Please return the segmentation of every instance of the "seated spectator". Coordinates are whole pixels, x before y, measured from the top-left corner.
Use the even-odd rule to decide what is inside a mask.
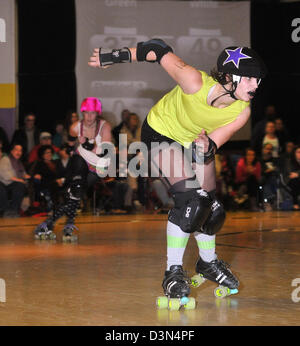
[[[288,130],[287,129],[284,124],[282,118],[278,117],[275,117],[274,121],[275,125],[275,134],[277,137],[279,141],[279,147],[281,148],[281,152],[284,150],[286,142],[288,142],[289,141],[291,137]]]
[[[216,195],[219,200],[224,204],[225,209],[230,208],[232,201],[232,196],[234,181],[234,175],[231,163],[227,155],[221,153],[215,154],[216,177]]]
[[[53,149],[51,145],[42,145],[38,151],[38,160],[32,168],[32,175],[34,179],[34,186],[36,194],[36,200],[44,200],[46,203],[46,210],[49,211],[52,209],[52,203],[58,203],[59,199],[59,188],[63,186],[64,180],[63,178],[58,176],[56,161],[52,160],[53,154]]]
[[[69,145],[65,144],[60,148],[59,154],[59,158],[55,161],[56,163],[57,171],[58,175],[61,179],[63,177],[65,178],[66,177],[70,167],[70,156],[67,150],[68,146]]]
[[[115,144],[118,148],[119,144],[119,135],[122,128],[125,123],[127,123],[129,117],[130,111],[126,109],[124,109],[121,114],[121,120],[120,124],[113,128],[112,133],[115,143]]]
[[[285,149],[280,155],[279,160],[280,172],[284,174],[284,171],[285,173],[287,167],[290,167],[291,159],[293,155],[295,146],[294,142],[290,141],[287,141],[285,144]]]
[[[18,217],[20,212],[20,207],[23,199],[26,193],[26,179],[29,179],[30,177],[26,172],[23,163],[21,162],[22,152],[22,146],[18,144],[14,144],[8,156],[3,156],[0,161],[0,210],[3,214],[3,216],[12,217]]]
[[[258,156],[260,156],[262,151],[262,145],[261,145],[265,132],[266,123],[269,121],[274,121],[274,120],[277,115],[277,111],[274,105],[273,104],[269,104],[265,107],[264,111],[264,115],[258,117],[258,118],[262,119],[258,121],[253,128],[251,138],[251,146],[255,151]]]
[[[287,184],[290,188],[291,193],[293,200],[293,208],[294,210],[298,210],[300,209],[299,205],[300,187],[300,146],[298,146],[293,150],[293,155],[290,162],[290,165],[287,169],[287,174],[288,178],[287,180]]]
[[[266,144],[270,143],[272,146],[272,154],[273,158],[278,158],[281,151],[280,144],[278,137],[276,135],[276,131],[275,124],[273,121],[269,121],[266,123],[265,134],[265,135],[262,142],[262,147]]]
[[[238,162],[236,167],[236,171],[235,180],[238,187],[238,195],[244,196],[243,195],[247,194],[249,198],[251,210],[256,211],[258,210],[257,199],[259,183],[261,178],[261,163],[257,160],[255,150],[248,148],[244,157],[241,157]]]
[[[15,130],[15,131],[12,138],[11,143],[16,143],[21,145],[23,149],[22,161],[26,166],[29,153],[30,153],[34,146],[36,146],[39,142],[40,130],[36,127],[35,123],[36,119],[35,115],[33,113],[29,113],[25,116],[24,121],[24,125],[22,128]]]
[[[273,209],[273,205],[276,197],[278,185],[279,163],[278,158],[273,157],[273,147],[271,143],[266,143],[263,147],[262,158],[261,156],[262,174],[262,181],[261,181],[263,188],[263,193],[265,205],[265,210],[269,211]]]
[[[136,113],[130,113],[127,119],[124,123],[120,131],[120,135],[126,135],[127,142],[126,147],[122,149],[122,144],[120,147],[119,159],[121,160],[121,165],[123,161],[124,163],[123,154],[127,155],[127,150],[130,145],[135,142],[140,142],[141,138],[141,130],[139,118]],[[142,177],[137,177],[139,178],[133,176],[129,170],[128,172],[127,181],[133,191],[134,195],[133,197],[135,206],[140,209],[142,203],[144,205],[145,202],[144,197],[145,193],[144,192],[144,186]],[[128,163],[136,155],[134,154],[128,156]]]
[[[3,143],[1,139],[0,142],[0,161],[2,157],[5,156],[6,156],[6,152],[4,150]]]
[[[69,110],[71,111],[68,111],[66,116],[65,121],[64,127],[68,135],[69,132],[70,126],[79,121],[79,116],[77,112],[73,110]]]
[[[56,124],[55,128],[55,132],[52,139],[52,144],[57,147],[60,148],[63,144],[67,143],[67,139],[68,135],[66,131],[62,122],[58,121]]]
[[[38,160],[38,152],[41,146],[48,145],[49,145],[52,147],[53,151],[52,159],[56,159],[60,156],[58,156],[59,148],[53,145],[52,142],[52,135],[48,132],[42,132],[40,135],[40,139],[39,144],[34,147],[30,153],[28,159],[28,164],[30,165],[34,162]]]
[[[0,140],[2,147],[3,152],[7,153],[9,150],[9,142],[7,134],[4,128],[0,126]]]

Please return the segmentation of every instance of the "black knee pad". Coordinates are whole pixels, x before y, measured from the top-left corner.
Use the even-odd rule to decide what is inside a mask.
[[[211,211],[210,214],[205,222],[202,227],[201,232],[208,235],[214,235],[218,232],[220,231],[224,224],[226,216],[226,213],[223,206],[219,201],[215,200],[214,201],[211,207]]]
[[[181,228],[183,232],[192,233],[196,231],[200,231],[211,211],[212,200],[207,192],[200,188],[198,189],[192,189],[182,192],[173,193],[175,203],[175,207],[170,210],[168,218],[171,222],[177,225]],[[176,184],[172,187],[173,189]]]

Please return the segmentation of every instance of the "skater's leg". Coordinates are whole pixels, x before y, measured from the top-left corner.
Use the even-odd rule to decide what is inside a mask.
[[[152,172],[159,174],[169,187],[175,201],[175,207],[170,211],[169,220],[167,227],[167,270],[172,265],[182,265],[183,257],[190,233],[195,232],[195,227],[199,228],[204,221],[209,212],[211,201],[208,195],[202,196],[198,191],[202,191],[200,186],[195,178],[195,174],[191,167],[191,163],[184,154],[181,146],[176,143],[171,147],[167,147],[156,154],[151,153],[152,165]],[[197,212],[201,210],[200,214]]]

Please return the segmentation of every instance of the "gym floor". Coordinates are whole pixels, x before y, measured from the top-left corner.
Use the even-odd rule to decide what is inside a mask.
[[[197,326],[220,325],[243,326],[300,325],[300,212],[235,212],[228,213],[224,227],[217,237],[217,256],[230,264],[232,270],[241,283],[239,293],[222,299],[215,298],[214,291],[217,285],[207,281],[198,288],[191,288],[191,297],[195,297],[197,305],[193,311],[182,308],[178,311],[160,310],[156,308],[156,298],[163,294],[161,285],[166,263],[166,237],[165,230],[168,215],[116,215],[106,216],[79,215],[76,224],[79,228],[79,239],[77,243],[62,243],[62,229],[64,220],[60,219],[54,230],[57,235],[56,241],[38,241],[33,239],[33,230],[43,219],[35,218],[1,219],[0,228],[0,326],[89,326]],[[191,236],[185,253],[184,266],[190,276],[194,275],[194,268],[198,253],[195,240]]]

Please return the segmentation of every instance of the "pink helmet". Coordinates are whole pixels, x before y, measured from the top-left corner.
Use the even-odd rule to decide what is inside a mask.
[[[94,111],[98,113],[99,114],[101,114],[102,110],[102,106],[100,101],[98,98],[94,97],[87,97],[82,101],[80,111],[82,112],[87,111]]]

